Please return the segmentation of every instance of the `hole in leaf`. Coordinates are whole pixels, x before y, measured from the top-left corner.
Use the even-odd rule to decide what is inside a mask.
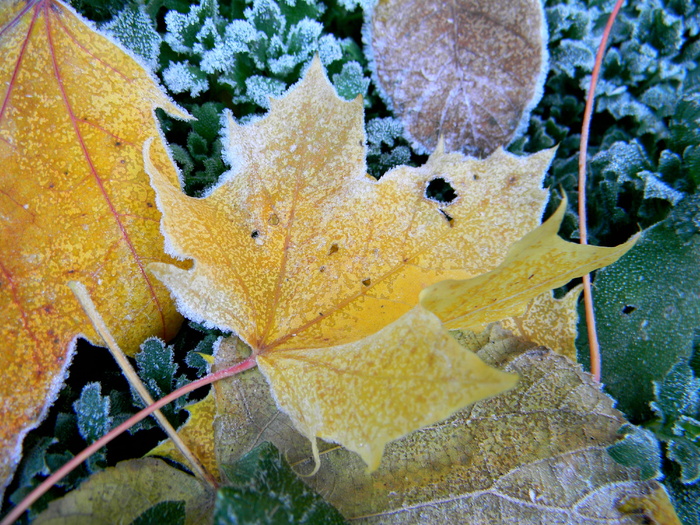
[[[370,286],[371,284],[371,279],[366,279],[361,281],[364,286]]]
[[[337,252],[338,252],[339,248],[337,244],[338,243],[333,243],[330,248],[328,254],[329,255],[331,255]]]
[[[456,199],[458,195],[450,184],[443,178],[439,177],[429,181],[425,191],[425,197],[443,204],[450,204]]]
[[[630,305],[626,305],[622,308],[622,312],[627,315],[631,314],[633,312],[637,309],[636,306]]]
[[[256,230],[254,230],[251,234],[251,238],[255,239],[259,237],[259,232]]]

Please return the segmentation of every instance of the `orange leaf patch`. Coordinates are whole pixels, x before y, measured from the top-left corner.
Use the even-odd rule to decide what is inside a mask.
[[[172,104],[138,63],[108,39],[97,34],[69,8],[57,1],[4,1],[0,9],[0,192],[0,309],[3,315],[0,336],[5,349],[0,353],[0,423],[0,490],[5,486],[18,461],[23,436],[41,420],[46,409],[58,393],[78,335],[100,342],[66,284],[71,279],[85,283],[120,346],[131,354],[149,334],[169,339],[182,321],[163,286],[144,270],[149,261],[171,260],[164,255],[153,191],[143,170],[141,147],[146,137],[158,132],[152,109],[157,105],[184,119],[188,116]],[[161,141],[153,147],[154,161],[174,184],[178,179]]]

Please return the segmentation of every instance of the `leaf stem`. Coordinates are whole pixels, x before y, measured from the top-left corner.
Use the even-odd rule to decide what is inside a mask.
[[[578,203],[580,244],[587,244],[586,197],[586,169],[588,141],[596,88],[604,55],[611,30],[617,15],[625,0],[617,0],[605,27],[597,52],[586,102],[582,126],[579,158]],[[601,375],[601,362],[600,349],[597,334],[591,286],[590,274],[585,274],[583,278],[585,311],[590,352],[591,372],[595,381],[600,383]]]
[[[87,289],[80,281],[70,281],[68,285],[75,295],[93,326],[104,342],[130,384],[137,392],[146,406],[151,405],[155,402],[129,361],[127,357],[116,342],[93,302]],[[166,433],[189,463],[194,473],[214,489],[218,488],[218,483],[212,474],[208,472],[201,462],[179,435],[175,429],[160,410],[156,410],[153,415]]]
[[[2,521],[0,525],[11,525],[38,499],[44,494],[56,483],[73,470],[91,455],[114,439],[135,424],[146,418],[155,411],[178,398],[190,392],[224,378],[232,376],[254,367],[257,365],[255,358],[252,356],[237,364],[190,383],[176,390],[137,413],[86,448],[46,479],[19,503]]]

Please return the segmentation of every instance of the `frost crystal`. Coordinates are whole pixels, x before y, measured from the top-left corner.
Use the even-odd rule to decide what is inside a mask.
[[[172,62],[163,73],[163,78],[166,85],[173,93],[180,93],[188,91],[192,97],[195,97],[204,91],[208,89],[209,84],[205,76],[195,67],[185,62]]]
[[[244,19],[228,21],[218,14],[218,8],[212,0],[205,0],[199,4],[192,5],[187,14],[171,11],[165,17],[167,32],[164,40],[179,55],[163,73],[164,83],[175,93],[189,92],[193,97],[214,86],[227,92],[234,104],[243,105],[241,117],[256,109],[252,105],[268,108],[268,96],[280,95],[290,84],[295,82],[317,52],[324,65],[330,68],[329,75],[339,75],[338,83],[347,97],[366,92],[370,80],[362,78],[362,64],[347,66],[358,54],[357,45],[350,39],[340,40],[329,34],[323,35],[324,26],[317,19],[325,10],[325,6],[313,0],[251,0],[243,12]]]
[[[646,171],[644,171],[639,174],[644,180],[644,199],[655,198],[666,200],[674,206],[685,197],[685,194],[672,188],[662,181],[653,173]]]
[[[271,78],[255,75],[246,79],[247,94],[250,99],[261,107],[270,108],[269,97],[278,97],[285,91],[286,85],[284,82]]]
[[[192,5],[188,14],[182,14],[176,11],[169,11],[165,16],[165,20],[167,32],[165,38],[166,43],[175,51],[179,53],[189,54],[193,54],[193,48],[197,36],[206,18],[207,5],[203,3],[199,5]]]
[[[370,80],[367,78],[363,77],[363,70],[361,65],[354,60],[345,64],[340,74],[333,75],[333,83],[339,95],[347,100],[351,100],[360,95],[366,95]]]
[[[127,6],[102,28],[112,35],[122,44],[142,59],[150,69],[155,70],[158,64],[158,56],[162,39],[155,29],[151,20],[145,12],[143,6]]]
[[[343,52],[337,39],[331,35],[324,35],[319,39],[318,46],[318,50],[319,56],[324,66],[326,66],[342,58]]]

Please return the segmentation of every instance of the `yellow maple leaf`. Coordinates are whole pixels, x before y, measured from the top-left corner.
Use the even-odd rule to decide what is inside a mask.
[[[509,317],[522,314],[531,300],[542,293],[561,286],[573,279],[616,261],[636,243],[638,234],[622,245],[609,248],[578,244],[565,241],[557,235],[568,202],[565,197],[556,212],[544,223],[511,246],[505,259],[496,269],[471,279],[461,280],[448,279],[430,286],[421,292],[420,302],[423,306],[437,315],[448,329],[467,329],[480,332],[488,323]]]
[[[172,104],[141,65],[107,38],[97,33],[68,7],[57,1],[46,0],[31,2],[6,0],[0,3],[0,221],[0,339],[3,344],[0,361],[0,494],[18,460],[23,436],[40,421],[59,391],[79,333],[97,344],[102,344],[66,283],[76,279],[86,284],[123,350],[133,354],[144,339],[152,334],[169,339],[182,322],[166,289],[145,270],[149,261],[173,261],[163,253],[156,199],[142,164],[142,143],[158,129],[152,109],[157,105],[180,117],[188,116]],[[178,179],[160,139],[153,146],[154,161],[173,182]]]
[[[522,315],[507,318],[500,321],[501,326],[516,335],[548,348],[576,362],[577,358],[575,342],[577,335],[577,327],[578,317],[577,304],[583,285],[578,285],[569,291],[562,299],[556,299],[551,291],[547,291],[539,295],[530,301]]]
[[[378,466],[386,442],[445,417],[465,405],[513,387],[517,377],[486,366],[477,356],[459,347],[431,309],[455,311],[454,301],[439,303],[440,292],[429,294],[423,305],[417,303],[423,290],[449,278],[458,284],[497,268],[513,243],[537,226],[547,196],[540,184],[553,154],[550,150],[523,159],[498,150],[487,160],[468,159],[458,154],[447,154],[440,147],[421,168],[399,167],[376,181],[366,175],[361,99],[346,103],[338,98],[316,58],[302,81],[282,99],[272,101],[270,115],[248,126],[239,126],[228,117],[228,156],[234,168],[204,199],[189,198],[150,163],[148,143],[145,148],[146,165],[156,191],[171,254],[196,261],[189,271],[165,264],[153,264],[149,267],[172,290],[182,312],[192,319],[234,331],[249,344],[280,408],[290,416],[296,428],[312,441],[317,459],[315,436],[334,441],[360,454],[371,470]],[[449,182],[459,196],[449,205],[426,198],[426,186],[437,177]],[[564,264],[539,273],[535,294],[519,294],[528,300],[548,286],[549,272],[576,272]],[[532,232],[546,244],[552,220]]]

